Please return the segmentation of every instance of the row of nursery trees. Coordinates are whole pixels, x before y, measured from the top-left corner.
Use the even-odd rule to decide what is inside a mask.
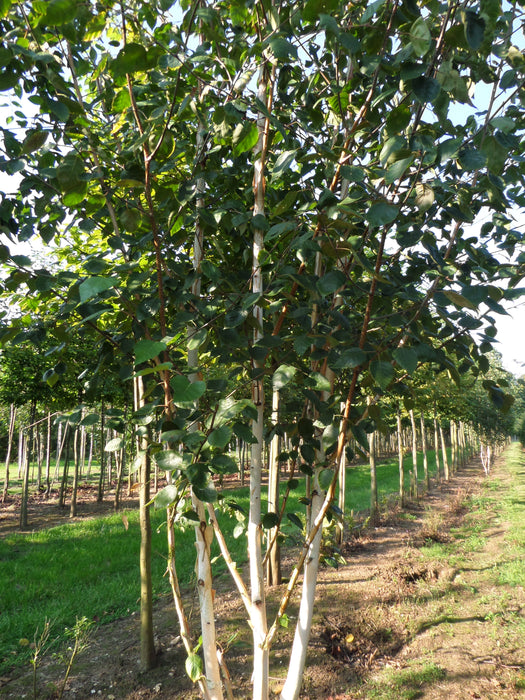
[[[129,401],[127,424],[134,428],[141,513],[141,662],[145,669],[156,663],[152,629],[149,508],[152,467],[162,468],[169,482],[154,498],[167,512],[168,567],[190,672],[205,698],[222,700],[221,657],[216,636],[210,543],[215,537],[243,603],[253,635],[253,699],[268,698],[270,650],[296,586],[302,589],[282,700],[299,697],[311,624],[323,523],[330,512],[349,444],[369,452],[368,435],[383,431],[398,404],[419,414],[418,385],[426,392],[425,416],[433,416],[433,398],[451,390],[440,379],[447,374],[460,391],[446,418],[457,422],[465,385],[473,384],[503,410],[512,402],[503,377],[490,371],[489,357],[503,303],[518,298],[523,274],[522,234],[511,213],[523,205],[524,57],[518,44],[524,22],[521,4],[489,0],[381,0],[346,3],[339,0],[180,0],[1,2],[0,89],[10,110],[2,130],[1,170],[17,179],[14,193],[0,198],[0,226],[7,243],[0,246],[6,307],[0,335],[4,351],[44,343],[51,365],[44,375],[52,394],[59,391],[69,370],[78,379],[78,403],[100,403],[115,368]],[[267,614],[264,536],[273,550],[281,519],[277,490],[279,439],[288,438],[287,458],[309,479],[304,544],[274,619]],[[238,469],[229,447],[234,437],[249,445],[248,581],[232,559],[215,514],[222,497],[215,480]],[[180,594],[177,572],[176,520],[194,521],[203,666]],[[54,251],[51,259],[23,255],[16,244],[37,239]],[[270,443],[268,513],[263,512],[264,450]]]
[[[97,501],[102,501],[107,488],[112,486],[114,508],[119,509],[124,486],[129,497],[136,491],[138,483],[138,464],[135,459],[138,435],[134,423],[130,421],[132,398],[116,374],[113,378],[111,405],[102,400],[97,404],[70,404],[79,395],[80,385],[70,363],[68,375],[51,389],[44,378],[50,367],[43,359],[43,348],[26,346],[6,348],[0,362],[0,401],[5,402],[0,417],[6,444],[2,445],[5,468],[2,503],[8,498],[12,460],[16,460],[18,476],[23,486],[19,526],[28,527],[27,504],[30,486],[49,497],[52,489],[58,490],[59,507],[66,506],[68,483],[73,482],[69,510],[71,518],[77,515],[78,486],[82,480],[97,478]],[[363,431],[348,440],[345,456],[345,466],[364,457],[374,462],[398,453],[400,473],[399,495],[402,503],[406,498],[403,455],[412,451],[414,471],[411,475],[414,487],[418,484],[416,453],[422,450],[425,482],[429,483],[427,447],[434,450],[438,477],[441,463],[443,478],[448,479],[450,471],[445,444],[452,446],[452,467],[458,462],[459,447],[463,444],[463,454],[477,445],[485,471],[490,471],[491,459],[508,437],[521,434],[521,413],[525,399],[525,383],[501,369],[499,355],[492,354],[490,374],[506,387],[518,403],[505,413],[498,410],[478,381],[469,375],[463,380],[460,392],[450,377],[442,373],[433,375],[431,387],[423,372],[415,372],[408,397],[387,398],[382,413],[363,422]],[[293,438],[281,430],[275,434],[277,420],[267,412],[265,418],[263,465],[266,470],[272,458],[288,472],[296,466]],[[235,454],[240,485],[245,486],[249,446],[239,435],[232,435],[229,442],[229,452]],[[155,462],[152,486],[155,495],[164,483],[164,470]],[[377,482],[372,471],[371,508],[373,517],[377,508]],[[344,490],[339,482],[338,508],[344,513]],[[293,417],[280,415],[280,419],[293,425]],[[275,477],[279,480],[281,470],[277,468]],[[274,433],[278,439],[271,449]],[[120,394],[120,406],[115,403]],[[29,394],[33,400],[26,404]]]

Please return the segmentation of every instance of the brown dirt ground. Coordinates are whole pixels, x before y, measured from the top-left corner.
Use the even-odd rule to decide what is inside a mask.
[[[348,565],[320,570],[315,617],[301,699],[354,700],[365,698],[403,700],[407,698],[509,700],[525,697],[525,643],[518,630],[524,630],[525,590],[498,584],[497,565],[511,557],[505,538],[508,525],[498,519],[496,501],[485,509],[465,508],[465,503],[483,493],[483,471],[474,461],[445,484],[434,485],[425,498],[401,512],[392,502],[378,527],[366,529],[346,541],[343,550]],[[137,614],[99,627],[91,637],[89,648],[79,656],[63,696],[64,700],[94,698],[109,700],[191,700],[200,696],[185,674],[183,650],[173,607],[168,599],[158,603],[155,614],[156,641],[159,652],[157,669],[142,675],[137,667],[139,619]],[[229,587],[221,585],[217,593],[218,632],[233,682],[234,698],[250,698],[250,636],[237,595]],[[272,692],[276,697],[282,685],[293,629],[280,632],[273,645],[271,674]],[[19,669],[0,680],[0,698],[32,698],[31,671]],[[44,659],[38,671],[39,698],[54,698],[63,671],[53,659]],[[58,524],[56,511],[43,500],[31,502],[31,524]],[[451,543],[450,561],[430,557],[423,545],[433,542]],[[484,527],[477,542],[458,536],[462,526],[473,519]],[[0,532],[13,528],[15,514],[2,510]],[[494,473],[504,490],[509,486],[507,473],[497,464]],[[194,594],[188,591],[187,602],[192,619],[198,616]],[[83,513],[98,514],[105,506],[83,504]],[[276,608],[277,592],[270,595],[270,608]],[[292,624],[295,612],[293,606],[289,613]]]

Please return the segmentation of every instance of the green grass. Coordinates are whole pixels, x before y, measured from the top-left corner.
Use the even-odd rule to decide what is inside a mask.
[[[52,636],[57,640],[63,639],[65,629],[74,625],[76,618],[84,616],[101,623],[127,615],[139,607],[139,573],[138,569],[139,535],[138,511],[126,511],[129,528],[125,528],[121,513],[59,526],[36,532],[11,534],[0,540],[0,675],[12,666],[28,662],[30,652],[24,640],[32,641],[37,629],[42,630],[46,619],[52,623]],[[163,512],[153,510],[153,575],[155,596],[169,595],[168,580],[164,575],[166,568],[166,537]],[[370,501],[369,468],[367,464],[348,467],[347,486],[347,512],[367,510]],[[194,527],[187,527],[178,533],[176,557],[181,585],[186,588],[194,580]],[[397,458],[377,466],[380,498],[398,492],[398,469]],[[241,565],[246,559],[244,534],[235,539],[232,532],[238,520],[225,513],[221,518],[234,560]],[[299,500],[304,494],[304,479],[299,479],[299,487],[290,494],[287,510],[303,517],[304,506]],[[234,500],[248,513],[249,491],[245,488],[224,492],[224,501]],[[285,533],[297,541],[301,531],[286,518],[282,526]],[[220,558],[216,565],[218,575],[225,571],[224,562]],[[430,471],[435,471],[434,453],[429,453]],[[91,483],[97,483],[98,475],[94,464],[91,476]],[[406,461],[407,487],[411,460],[409,456]],[[4,471],[0,470],[0,482]]]
[[[431,662],[416,662],[408,668],[397,671],[393,669],[389,669],[382,674],[380,681],[372,681],[366,685],[366,697],[370,700],[412,700],[422,696],[424,687],[432,684],[445,678],[446,672],[439,666]]]

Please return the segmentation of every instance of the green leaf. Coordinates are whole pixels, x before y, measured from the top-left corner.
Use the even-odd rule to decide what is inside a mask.
[[[221,449],[227,446],[230,441],[232,437],[232,429],[226,425],[222,425],[211,432],[208,436],[207,441],[212,447],[216,447]]]
[[[468,148],[460,152],[458,161],[462,168],[467,171],[476,171],[485,166],[487,160],[485,154],[478,150],[473,148]]]
[[[386,121],[388,134],[393,135],[402,131],[409,125],[412,115],[411,111],[406,104],[401,104],[393,109],[387,114]]]
[[[278,526],[279,522],[279,517],[277,513],[272,512],[268,512],[263,516],[262,520],[262,524],[263,528],[267,529],[271,529]]]
[[[465,35],[470,48],[476,51],[481,47],[484,37],[486,24],[485,20],[474,11],[468,9],[465,13]]]
[[[367,356],[365,352],[359,348],[351,348],[342,351],[337,359],[329,365],[334,369],[352,369],[366,362]]]
[[[173,378],[170,383],[173,390],[173,400],[176,406],[184,407],[192,404],[200,398],[206,392],[206,383],[203,381],[190,382],[188,378],[179,374]]]
[[[69,22],[75,19],[78,11],[78,3],[74,0],[51,0],[46,8],[45,19],[46,24],[58,26]]]
[[[223,474],[233,474],[238,472],[238,467],[236,461],[231,457],[224,454],[220,454],[213,457],[210,464],[210,468],[214,473]]]
[[[357,443],[366,451],[370,450],[369,449],[368,439],[366,431],[359,425],[351,425],[351,431]]]
[[[397,363],[410,374],[413,374],[417,367],[418,363],[418,357],[416,352],[411,348],[400,347],[393,351],[393,356]]]
[[[147,339],[142,339],[136,343],[134,347],[135,365],[138,365],[157,357],[168,348],[165,342],[155,341]]]
[[[409,39],[415,54],[419,57],[423,57],[430,49],[432,39],[430,31],[424,18],[420,17],[412,24],[409,35]]]
[[[173,484],[168,484],[156,494],[155,498],[154,503],[155,508],[166,508],[172,504],[178,498],[179,494],[178,488]]]
[[[396,161],[394,160],[399,160],[396,156],[397,153],[405,149],[406,149],[406,139],[401,136],[397,135],[388,139],[385,143],[379,155],[380,161],[382,165],[386,165]]]
[[[139,71],[144,71],[147,63],[147,53],[145,48],[139,44],[131,42],[121,49],[116,57],[111,63],[111,71],[115,77],[119,77]]]
[[[191,454],[183,453],[173,450],[164,450],[154,453],[153,457],[159,468],[169,471],[176,470],[182,470],[188,467],[192,462],[193,458]]]
[[[202,677],[203,673],[203,668],[202,661],[198,654],[190,653],[187,658],[185,664],[185,669],[187,674],[191,680],[195,683]]]
[[[26,154],[30,154],[40,149],[45,143],[48,137],[48,132],[43,130],[36,130],[29,133],[24,140],[21,153]]]
[[[370,371],[374,380],[382,389],[386,389],[389,385],[394,377],[394,368],[390,362],[380,361],[373,361],[370,365]]]
[[[248,121],[237,125],[233,133],[232,139],[233,147],[233,155],[238,156],[247,151],[251,151],[258,141],[258,129],[256,124]]]
[[[329,487],[331,483],[334,476],[333,470],[327,469],[322,469],[319,475],[319,483],[322,489],[326,491]]]
[[[106,443],[104,450],[106,452],[115,452],[119,451],[123,448],[125,444],[125,440],[122,438],[115,438]]]
[[[215,488],[211,482],[209,485],[204,487],[197,485],[193,485],[193,490],[195,494],[199,499],[205,503],[214,503],[217,499],[217,492]]]
[[[517,126],[516,122],[514,119],[507,117],[495,117],[490,120],[490,124],[495,128],[500,130],[504,133],[507,134],[511,133],[516,130]]]
[[[291,58],[297,58],[297,48],[286,39],[278,36],[270,39],[269,44],[272,52],[277,59],[288,61]]]
[[[416,195],[415,202],[418,209],[423,212],[427,211],[433,204],[435,200],[435,196],[433,188],[429,185],[425,183],[416,183]]]
[[[386,225],[394,221],[398,215],[399,211],[398,207],[390,204],[385,201],[380,201],[373,204],[367,212],[367,219],[371,226],[376,226],[378,227]]]
[[[273,167],[272,174],[272,178],[280,174],[284,171],[288,169],[294,160],[296,156],[297,152],[296,150],[289,150],[287,151],[283,151],[278,157]]]
[[[316,285],[319,292],[322,296],[332,294],[344,285],[347,280],[346,276],[341,270],[332,270],[324,275],[318,280]]]
[[[290,210],[294,214],[294,210],[293,206],[297,200],[300,194],[300,190],[294,190],[287,193],[284,197],[278,204],[274,206],[271,212],[272,216],[275,217],[281,216]],[[270,229],[271,232],[274,227]]]
[[[331,391],[331,383],[329,379],[321,373],[317,372],[313,372],[308,376],[309,385],[313,387],[315,391]]]
[[[437,97],[441,89],[439,82],[435,78],[420,76],[419,77],[413,78],[411,82],[412,89],[417,99],[422,103],[431,102]]]
[[[92,414],[87,414],[80,422],[81,427],[82,426],[91,426],[97,424],[100,420],[100,415],[96,413],[90,413]]]
[[[451,290],[447,290],[442,292],[452,303],[461,308],[468,308],[473,310],[477,310],[477,306],[471,301],[461,294],[457,292]]]
[[[297,222],[294,220],[289,220],[273,225],[268,231],[265,236],[265,242],[269,242],[275,238],[282,236],[282,234],[290,231],[297,230]]]
[[[288,629],[290,620],[286,613],[283,613],[279,618],[279,626],[283,627],[284,629]]]
[[[201,329],[190,333],[188,337],[187,348],[190,351],[197,350],[205,341],[207,337],[208,332],[206,328]]]
[[[385,177],[385,181],[387,184],[391,184],[403,178],[407,170],[413,162],[414,158],[411,155],[410,157],[398,160],[388,167],[387,173]]]
[[[297,369],[290,365],[285,365],[283,364],[277,368],[272,377],[272,388],[277,391],[281,390],[285,386],[294,379]]]
[[[303,524],[300,518],[294,513],[286,513],[287,517],[290,521],[291,522],[302,531],[303,529]]]
[[[328,13],[329,14],[338,7],[338,0],[307,0],[307,1],[302,12],[302,18],[307,22],[312,22],[316,21],[320,14]]]
[[[323,431],[321,438],[321,444],[324,451],[327,452],[337,443],[339,436],[339,424],[333,423],[326,427]]]
[[[257,440],[250,429],[248,425],[242,423],[236,422],[233,426],[233,433],[242,440],[248,444],[253,444],[257,442]]]
[[[80,301],[83,303],[90,299],[107,290],[114,287],[116,284],[116,280],[108,277],[90,277],[79,285],[79,293]]]
[[[14,1],[15,0],[0,0],[0,17],[5,17]]]

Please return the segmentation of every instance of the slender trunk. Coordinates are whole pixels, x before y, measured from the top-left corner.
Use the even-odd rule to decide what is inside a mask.
[[[69,465],[70,436],[71,431],[68,424],[66,424],[64,435],[65,449],[64,464],[63,471],[59,493],[59,507],[63,508],[65,504],[65,498],[66,494]]]
[[[437,416],[436,405],[434,401],[434,414],[433,418],[434,430],[434,449],[435,453],[436,473],[436,479],[439,484],[441,477],[440,463],[439,450],[439,437]]]
[[[426,431],[424,415],[421,413],[420,419],[421,441],[423,457],[423,464],[425,481],[427,492],[430,488],[430,478],[428,464],[427,444],[426,435]]]
[[[279,511],[279,485],[280,481],[279,468],[280,436],[276,433],[273,437],[271,442],[270,449],[268,487],[268,512],[278,515]],[[273,543],[267,562],[267,583],[271,586],[281,585],[281,566],[280,547],[277,535],[278,527],[269,529],[267,538],[269,543]],[[279,409],[280,397],[279,390],[274,389],[272,396],[272,416],[271,421],[273,426],[277,425],[279,421]]]
[[[262,532],[262,508],[261,504],[262,488],[264,413],[264,396],[263,383],[264,361],[254,360],[253,365],[252,398],[257,410],[257,417],[252,423],[252,430],[255,440],[251,450],[250,477],[250,503],[247,533],[251,590],[251,622],[253,637],[253,700],[267,700],[269,692],[269,652],[264,643],[267,633],[266,603],[265,594],[261,536]],[[253,218],[265,215],[265,169],[270,121],[268,116],[260,112],[257,119],[258,140],[254,150],[254,170],[253,183],[254,201]],[[252,293],[262,296],[264,290],[263,277],[260,258],[264,250],[264,230],[254,227],[252,254]],[[273,83],[275,76],[275,65],[271,69],[263,59],[258,80],[258,98],[270,114],[273,94]],[[263,336],[263,307],[256,303],[253,308],[254,327],[253,340],[255,345]]]
[[[119,451],[114,453],[115,457],[116,473],[116,482],[114,498],[114,510],[118,511],[120,507],[123,477],[125,469],[125,458],[126,460],[125,446]]]
[[[414,412],[411,408],[409,412],[410,417],[412,432],[412,492],[413,496],[417,501],[419,498],[418,472],[417,459],[417,435],[415,417]]]
[[[90,477],[91,475],[92,462],[93,458],[94,444],[94,432],[93,427],[89,434],[89,450],[88,457],[87,472],[87,476]]]
[[[402,432],[401,415],[399,407],[397,409],[397,439],[398,455],[399,477],[399,495],[401,507],[405,507],[405,487],[404,462],[403,439]]]
[[[210,549],[214,533],[213,526],[207,522],[205,505],[192,490],[192,503],[200,522],[195,526],[197,588],[199,597],[202,645],[207,690],[211,700],[222,700],[223,696],[215,624],[214,597]],[[199,212],[205,208],[205,182],[203,178],[198,178],[196,204],[197,218],[194,236],[193,255],[193,269],[197,274],[192,286],[192,293],[196,299],[201,296],[201,284],[200,275],[204,252],[204,233]],[[199,351],[197,347],[188,347],[188,363],[191,373],[189,378],[192,383],[198,380]],[[197,151],[204,157],[203,124],[197,136]],[[196,432],[200,426],[195,422],[188,428],[192,432]],[[189,326],[187,330],[188,338],[194,333],[194,326]],[[195,407],[198,409],[198,401]]]
[[[9,472],[15,426],[17,408],[13,403],[10,406],[10,416],[8,434],[8,439],[5,463],[5,476],[2,497],[2,503],[5,503],[7,497],[9,485]]]
[[[450,470],[452,475],[457,471],[457,440],[456,425],[454,421],[450,419],[449,426],[451,446],[451,466]]]
[[[40,492],[41,488],[42,480],[43,446],[41,437],[40,426],[38,426],[35,432],[35,452],[37,459],[37,492]]]
[[[148,449],[148,435],[137,436],[138,454],[140,458],[139,479],[140,556],[139,560],[140,572],[140,666],[143,671],[147,671],[155,667],[157,660],[154,641],[153,618],[153,597],[151,559],[151,542],[152,534],[149,505],[150,497],[151,459]],[[144,390],[143,377],[134,377],[134,408],[136,412],[144,406]]]
[[[24,462],[25,466],[24,470],[23,479],[21,504],[20,519],[20,528],[25,530],[28,526],[28,507],[29,485],[29,478],[32,446],[34,431],[34,426],[36,414],[36,401],[31,401],[30,421],[29,432],[26,447],[26,454]]]
[[[189,624],[183,605],[177,573],[175,558],[175,535],[173,521],[176,514],[176,509],[169,505],[167,515],[168,558],[168,570],[171,587],[180,628],[181,638],[187,654],[189,657],[194,653]],[[197,681],[203,700],[211,700],[205,677],[201,676]]]
[[[104,488],[105,470],[106,462],[105,441],[104,437],[105,433],[105,403],[102,399],[101,406],[101,413],[100,436],[100,470],[98,487],[97,502],[102,502],[104,494]]]
[[[51,458],[51,412],[48,411],[47,420],[46,452],[46,467],[45,471],[46,489],[46,495],[49,495],[50,489],[50,480]]]
[[[18,437],[18,479],[20,479],[22,475],[25,462],[25,440],[24,431],[23,427],[20,427]]]
[[[376,459],[376,433],[375,431],[369,434],[369,455],[370,477],[370,521],[373,526],[377,524],[378,520],[378,499],[377,482]]]
[[[22,445],[23,446],[22,453],[24,457],[24,462],[22,474],[22,482],[21,503],[20,518],[19,523],[20,529],[27,529],[28,525],[28,496],[29,474],[30,464],[29,466],[30,453],[31,451],[29,447],[27,438],[23,438]]]
[[[449,465],[444,435],[441,423],[439,423],[439,428],[441,444],[442,455],[444,471],[444,477],[445,481],[449,481],[450,476],[449,469]]]
[[[297,623],[291,652],[287,677],[280,696],[281,700],[297,700],[306,663],[306,656],[311,627],[319,563],[320,547],[322,536],[322,527],[320,527],[310,545],[304,567],[304,574],[301,598]],[[312,523],[316,520],[323,504],[323,496],[317,478],[317,470],[313,477],[312,500]]]
[[[73,457],[74,463],[72,492],[70,506],[70,517],[75,517],[77,514],[77,501],[78,487],[80,463],[79,446],[79,430],[77,427],[73,434]]]
[[[63,428],[63,424],[61,421],[58,425],[56,445],[56,451],[55,468],[53,477],[53,481],[57,481],[59,477],[60,469],[60,462],[65,442],[64,443]]]
[[[339,467],[339,476],[338,481],[339,485],[338,502],[338,507],[343,516],[336,526],[336,542],[338,545],[342,545],[344,540],[344,514],[346,510],[346,451],[343,451]]]

